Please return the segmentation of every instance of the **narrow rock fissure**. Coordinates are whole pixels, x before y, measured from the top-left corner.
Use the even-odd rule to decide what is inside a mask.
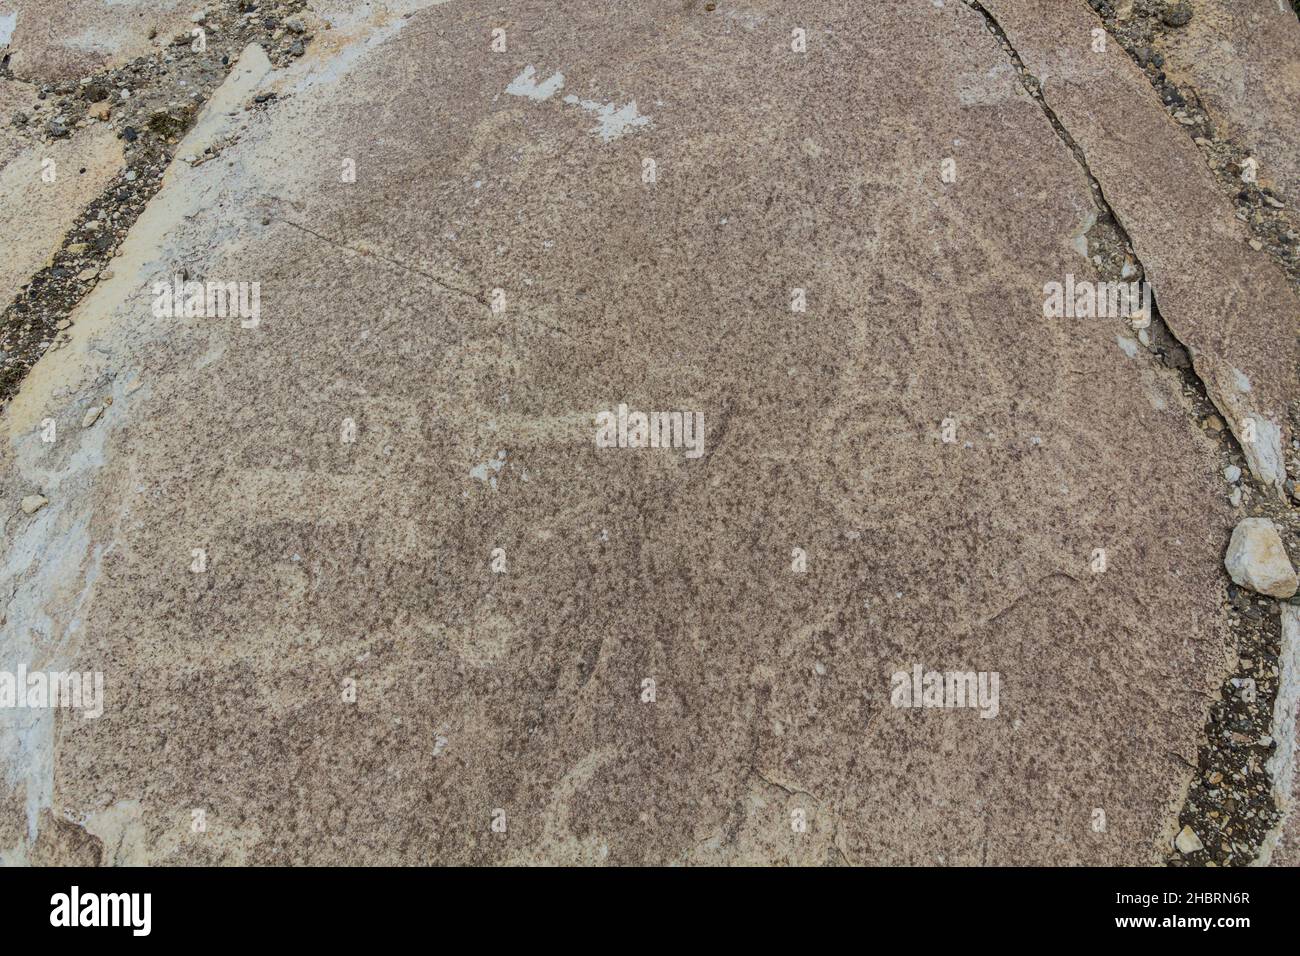
[[[1138,256],[1130,235],[1106,198],[1101,184],[1091,169],[1084,152],[1044,98],[1039,81],[1028,69],[994,16],[977,0],[963,0],[968,7],[982,16],[990,33],[994,35],[1012,63],[1025,90],[1038,105],[1062,142],[1070,151],[1087,179],[1097,215],[1095,230],[1110,229],[1117,235],[1137,271],[1129,280],[1149,282],[1144,264]],[[1198,398],[1196,405],[1214,407],[1203,382],[1193,367],[1189,352],[1161,317],[1156,290],[1152,285],[1150,325],[1151,338],[1156,344],[1156,352],[1165,365],[1182,373],[1184,384]],[[1234,451],[1240,451],[1233,438]]]
[[[1106,0],[1086,0],[1111,39],[1118,43],[1150,83],[1170,118],[1191,137],[1223,191],[1235,208],[1238,221],[1250,232],[1252,248],[1266,253],[1284,269],[1294,286],[1300,290],[1300,242],[1295,238],[1300,232],[1300,215],[1283,201],[1283,197],[1259,177],[1258,165],[1249,149],[1211,114],[1199,91],[1184,76],[1176,81],[1165,72],[1167,50],[1162,42],[1168,29],[1150,7],[1133,11],[1126,20],[1119,20],[1114,6]]]
[[[1300,288],[1300,215],[1257,175],[1252,149],[1212,115],[1199,90],[1186,79],[1186,69],[1175,69],[1183,77],[1177,81],[1165,73],[1165,66],[1184,67],[1162,41],[1169,29],[1179,28],[1160,19],[1159,9],[1151,5],[1132,7],[1124,18],[1108,0],[1087,0],[1111,38],[1120,44],[1148,80],[1173,121],[1192,139],[1221,188],[1235,208],[1236,219],[1249,231],[1251,248],[1268,255],[1284,269],[1295,288]],[[1224,750],[1240,749],[1241,734],[1268,742],[1267,772],[1272,784],[1273,810],[1288,790],[1286,773],[1279,783],[1275,769],[1290,765],[1296,745],[1294,727],[1284,719],[1293,704],[1287,704],[1284,659],[1293,659],[1278,612],[1294,613],[1294,608],[1281,608],[1270,602],[1262,609],[1249,595],[1228,584],[1229,598],[1242,617],[1236,628],[1239,667],[1224,686],[1207,730],[1207,745],[1201,756],[1202,778],[1192,786],[1182,820],[1204,830],[1223,818],[1220,804],[1235,800],[1237,793],[1225,798],[1217,785],[1238,761],[1224,760]],[[1281,510],[1269,497],[1267,508],[1256,502],[1250,513],[1272,518],[1285,528],[1297,527],[1292,519],[1300,494],[1294,479],[1287,479]],[[1257,853],[1265,864],[1283,821],[1277,817]],[[1257,680],[1262,690],[1258,707],[1240,700],[1241,687]],[[1300,430],[1300,402],[1291,402],[1292,434]],[[1216,730],[1222,743],[1216,753],[1211,736]],[[1300,0],[1292,0],[1293,9],[1300,15]],[[1288,473],[1295,475],[1293,463],[1287,462]],[[1213,858],[1222,865],[1221,854]]]
[[[1219,698],[1211,707],[1198,752],[1198,775],[1178,816],[1178,824],[1206,834],[1211,825],[1228,831],[1232,839],[1185,855],[1170,850],[1166,860],[1173,865],[1247,865],[1255,859],[1264,840],[1280,816],[1263,762],[1234,752],[1257,742],[1259,728],[1270,727],[1277,681],[1257,681],[1249,669],[1257,652],[1276,657],[1281,645],[1278,620],[1259,619],[1257,606],[1250,596],[1225,580],[1230,600],[1246,620],[1232,618],[1239,659],[1237,670],[1223,682]],[[1145,269],[1124,226],[1107,199],[1082,150],[1045,99],[1038,79],[1030,72],[995,17],[977,0],[963,0],[967,7],[979,14],[1010,60],[1026,92],[1034,99],[1085,175],[1097,213],[1095,229],[1111,228],[1122,242],[1137,272],[1135,279],[1148,282]],[[1186,350],[1160,315],[1156,292],[1152,286],[1149,334],[1160,361],[1179,374],[1185,395],[1190,399],[1197,420],[1207,420],[1216,409]],[[1217,797],[1216,787],[1232,775],[1241,778],[1240,800],[1216,801],[1217,810],[1198,801],[1203,792]],[[1235,458],[1245,457],[1235,436],[1226,425],[1217,431],[1222,447]],[[1221,736],[1230,742],[1226,750],[1213,744]],[[1250,681],[1253,693],[1243,694],[1244,681]],[[1201,780],[1212,782],[1209,789],[1196,787]],[[1232,821],[1222,828],[1217,822],[1221,816]]]

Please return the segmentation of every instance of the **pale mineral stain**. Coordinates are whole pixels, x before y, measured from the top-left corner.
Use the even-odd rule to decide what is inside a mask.
[[[495,457],[474,467],[470,471],[470,476],[480,481],[486,482],[495,490],[497,486],[496,474],[500,472],[506,463],[507,453],[504,449],[498,451]]]
[[[649,125],[650,118],[638,112],[635,99],[620,108],[613,103],[602,104],[591,100],[582,100],[573,94],[564,98],[565,103],[578,106],[596,116],[600,123],[590,131],[600,136],[605,143],[623,135],[629,129]]]
[[[533,65],[529,65],[505,88],[508,94],[524,97],[538,101],[544,101],[548,99],[564,86],[564,77],[562,73],[556,72],[540,83],[535,79],[536,71]]]

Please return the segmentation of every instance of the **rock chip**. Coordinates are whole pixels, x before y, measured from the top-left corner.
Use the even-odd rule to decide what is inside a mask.
[[[34,513],[43,507],[48,503],[48,499],[40,494],[25,496],[21,501],[21,508],[24,513],[29,515]]]
[[[1177,2],[1167,3],[1161,12],[1161,20],[1165,25],[1173,27],[1183,27],[1192,19],[1193,12],[1190,3],[1185,0],[1177,0]]]
[[[1296,573],[1291,564],[1276,526],[1267,518],[1252,517],[1243,519],[1233,531],[1225,558],[1225,566],[1233,581],[1239,585],[1269,596],[1284,599],[1296,594],[1298,584]]]
[[[1184,826],[1175,839],[1175,845],[1180,852],[1186,855],[1202,850],[1203,846],[1202,842],[1196,833],[1188,826]]]

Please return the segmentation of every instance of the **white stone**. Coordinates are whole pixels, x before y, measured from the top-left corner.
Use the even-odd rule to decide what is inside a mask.
[[[1177,848],[1181,853],[1186,854],[1194,853],[1203,849],[1202,842],[1194,831],[1188,826],[1184,826],[1175,839],[1175,844]]]
[[[25,496],[21,502],[21,508],[24,513],[29,515],[34,513],[43,507],[48,503],[48,499],[40,494]]]
[[[1233,581],[1239,585],[1269,596],[1284,599],[1295,595],[1298,585],[1296,573],[1290,562],[1277,529],[1271,520],[1266,518],[1247,518],[1239,522],[1232,534],[1225,559],[1225,566]]]

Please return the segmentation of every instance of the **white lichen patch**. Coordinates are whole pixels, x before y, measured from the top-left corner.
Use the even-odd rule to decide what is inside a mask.
[[[535,79],[537,72],[534,66],[529,65],[506,87],[506,93],[511,95],[524,97],[538,101],[544,101],[548,99],[564,86],[564,77],[562,73],[556,72],[540,83]]]
[[[636,101],[633,100],[621,107],[613,103],[602,104],[591,100],[582,100],[573,94],[564,98],[565,103],[575,105],[594,114],[598,120],[598,126],[591,128],[592,133],[600,136],[605,143],[622,136],[627,130],[651,124],[650,117],[638,113]]]
[[[498,451],[494,457],[476,466],[470,470],[470,476],[475,479],[489,484],[494,491],[497,487],[497,475],[506,464],[507,453],[504,449]]]

